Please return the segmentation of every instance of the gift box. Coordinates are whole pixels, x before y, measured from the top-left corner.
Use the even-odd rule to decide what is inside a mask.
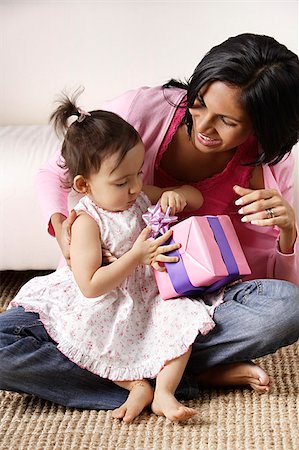
[[[225,285],[251,272],[229,216],[221,215],[217,216],[195,216],[184,220],[172,226],[173,234],[168,243],[180,242],[181,248],[167,254],[179,257],[179,261],[175,263],[165,263],[167,272],[155,271],[155,275],[161,297],[165,300],[181,296],[195,296],[207,292],[213,292]]]

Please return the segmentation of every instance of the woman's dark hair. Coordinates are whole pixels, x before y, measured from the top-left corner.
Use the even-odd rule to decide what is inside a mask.
[[[164,87],[176,86],[187,90],[187,107],[185,119],[189,134],[191,134],[192,126],[192,117],[187,108],[192,107],[200,89],[214,81],[221,81],[229,85],[238,86],[241,90],[241,101],[244,108],[252,120],[254,131],[261,146],[261,150],[254,164],[267,163],[275,164],[280,161],[292,148],[299,139],[299,63],[297,55],[271,37],[246,33],[228,39],[223,43],[212,48],[203,58],[188,81],[184,82],[172,79]]]
[[[72,97],[63,94],[58,107],[51,115],[50,120],[54,125],[57,134],[64,133],[64,140],[62,146],[61,154],[64,160],[60,166],[67,171],[67,178],[66,187],[71,187],[74,179],[77,175],[81,175],[85,178],[98,171],[104,158],[115,153],[120,154],[116,164],[120,164],[126,153],[140,141],[139,135],[135,128],[116,114],[111,112],[100,110],[91,111],[87,113],[84,112],[76,105],[77,97],[81,94],[76,91]],[[73,116],[78,116],[69,127],[68,125],[69,119]]]

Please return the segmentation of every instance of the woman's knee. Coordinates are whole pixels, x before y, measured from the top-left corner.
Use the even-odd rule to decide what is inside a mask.
[[[276,312],[287,313],[287,317],[294,318],[298,325],[299,309],[299,288],[295,285],[287,281],[281,280],[262,280],[262,295],[269,299],[272,305]]]
[[[232,299],[244,305],[253,306],[252,303],[257,299],[257,305],[260,305],[261,309],[268,307],[270,314],[273,310],[280,311],[280,310],[284,311],[287,309],[297,317],[299,313],[299,288],[294,284],[284,280],[268,279],[258,279],[244,282],[232,287],[231,292],[228,289],[228,299]]]
[[[224,306],[227,300],[229,305],[226,316],[229,313],[235,315],[233,325],[250,341],[256,345],[263,345],[271,347],[279,347],[293,343],[299,338],[299,288],[287,281],[270,279],[261,279],[257,280],[247,281],[234,286],[227,293]],[[219,313],[223,313],[220,306],[217,318],[219,319]],[[236,324],[236,319],[239,319],[240,327]]]
[[[277,338],[283,345],[287,345],[296,341],[299,337],[299,329],[298,325],[299,321],[299,288],[290,282],[281,280],[262,280],[259,286],[260,294],[264,296],[264,301],[268,303],[268,307],[263,319],[265,331]]]

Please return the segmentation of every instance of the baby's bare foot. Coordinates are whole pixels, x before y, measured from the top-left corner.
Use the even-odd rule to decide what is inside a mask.
[[[178,402],[172,394],[168,392],[156,392],[155,393],[153,402],[151,406],[152,410],[156,415],[160,415],[164,416],[173,421],[182,421],[188,419],[193,416],[197,413],[195,409],[187,407]]]
[[[128,397],[125,403],[118,408],[112,411],[112,418],[122,419],[125,423],[129,423],[133,421],[143,410],[146,406],[150,405],[153,399],[153,389],[147,381],[144,380],[140,381],[132,382],[132,386]]]
[[[210,386],[219,386],[248,385],[258,392],[263,393],[269,392],[272,384],[272,381],[264,370],[260,367],[252,362],[242,362],[216,366],[204,372],[197,375],[197,379],[200,384]]]

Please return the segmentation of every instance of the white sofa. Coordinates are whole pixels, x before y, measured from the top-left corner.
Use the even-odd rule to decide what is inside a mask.
[[[38,169],[53,154],[60,144],[58,139],[52,127],[45,125],[36,125],[32,126],[0,126],[0,181],[1,191],[0,214],[0,270],[53,269],[57,267],[60,256],[60,252],[56,239],[48,235],[45,221],[42,216],[40,207],[37,200],[35,182],[35,176]]]

